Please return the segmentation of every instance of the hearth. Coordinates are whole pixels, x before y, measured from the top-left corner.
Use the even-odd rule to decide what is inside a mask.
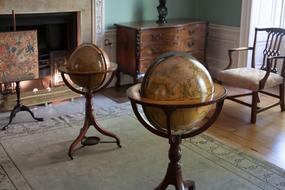
[[[39,79],[21,82],[21,92],[45,89],[50,89],[54,87],[59,86],[63,84],[60,76],[57,70],[57,68],[60,64],[64,64],[69,54],[77,45],[80,40],[78,35],[79,31],[78,26],[79,25],[77,20],[79,13],[77,12],[59,12],[55,13],[16,14],[16,19],[17,31],[28,30],[37,30],[38,39],[39,59]],[[0,15],[0,32],[13,31],[13,26],[12,15]],[[0,92],[4,94],[9,94],[14,92],[14,84],[2,84],[0,88]]]

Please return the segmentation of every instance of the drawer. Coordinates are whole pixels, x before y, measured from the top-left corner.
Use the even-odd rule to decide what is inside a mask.
[[[180,51],[190,51],[199,50],[203,50],[205,49],[205,45],[206,39],[203,37],[192,37],[194,38],[189,38],[184,40],[180,42]]]
[[[142,47],[141,48],[141,58],[152,57],[156,57],[161,54],[166,52],[171,51],[179,50],[179,43],[174,41],[170,42],[169,41],[167,45],[163,44],[155,44]]]
[[[155,29],[145,30],[141,32],[140,45],[142,46],[146,46],[150,44],[162,43],[167,44],[169,43],[167,42],[176,41],[178,38],[178,32],[179,30],[175,28],[168,28],[166,29]]]
[[[152,62],[153,62],[156,57],[157,56],[151,56],[153,57],[149,57],[140,59],[139,68],[138,68],[140,73],[145,73],[148,68]],[[200,60],[198,61],[204,65],[205,65],[205,54],[203,50],[199,51],[191,51],[186,53],[189,53],[198,60]]]
[[[207,33],[207,24],[202,24],[203,23],[199,24],[190,24],[181,28],[181,30],[179,32],[179,36],[180,40],[183,39],[184,39],[191,37],[198,36],[203,36],[205,37]]]

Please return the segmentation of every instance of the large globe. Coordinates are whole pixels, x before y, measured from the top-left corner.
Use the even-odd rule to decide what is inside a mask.
[[[79,86],[84,88],[93,90],[98,88],[103,85],[109,80],[111,76],[111,72],[107,72],[110,68],[114,66],[110,61],[107,55],[104,51],[93,44],[82,44],[74,50],[68,60],[66,68],[70,72],[74,72],[78,74],[71,74],[69,75],[72,82]]]
[[[200,62],[189,54],[180,52],[169,52],[158,57],[151,65],[147,71],[142,82],[141,89],[141,97],[158,101],[169,101],[170,105],[172,101],[203,102],[203,100],[208,99],[214,94],[214,85],[211,77],[208,71]],[[178,132],[188,130],[194,127],[205,118],[212,106],[201,106],[203,107],[191,108],[185,108],[177,109],[171,114],[170,122],[171,130]],[[147,106],[143,106],[144,113],[151,124],[164,128],[166,128],[166,114],[159,108]]]

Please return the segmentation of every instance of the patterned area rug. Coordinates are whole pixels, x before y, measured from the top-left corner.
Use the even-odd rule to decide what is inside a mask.
[[[77,151],[74,160],[69,160],[67,153],[69,145],[78,134],[84,115],[81,113],[52,118],[42,122],[29,122],[13,124],[8,130],[0,132],[0,189],[93,189],[97,190],[126,189],[152,189],[159,184],[165,173],[168,162],[167,154],[168,148],[168,141],[152,134],[142,127],[134,117],[128,103],[124,103],[104,109],[98,109],[96,115],[103,127],[118,135],[122,142],[123,147],[119,149],[115,144],[99,144],[95,146],[85,147]],[[182,152],[182,166],[184,178],[194,180],[198,190],[255,190],[259,189],[268,190],[285,190],[285,171],[273,165],[249,155],[237,149],[231,147],[204,133],[194,138],[183,141]],[[97,133],[91,129],[90,134]]]

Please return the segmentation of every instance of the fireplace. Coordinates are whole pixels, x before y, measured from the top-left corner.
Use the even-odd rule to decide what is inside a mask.
[[[22,26],[25,29],[29,29],[30,25],[36,25],[40,33],[47,30],[45,26],[38,26],[40,25],[35,23],[38,21],[43,22],[42,25],[49,25],[48,28],[53,32],[48,34],[54,34],[54,32],[64,33],[66,34],[64,38],[56,35],[49,35],[44,32],[45,38],[39,38],[39,43],[43,41],[43,45],[40,45],[44,52],[45,47],[49,47],[49,53],[42,54],[40,57],[40,80],[26,81],[21,82],[21,100],[23,104],[29,106],[70,99],[78,96],[78,94],[72,93],[66,86],[58,86],[62,84],[60,81],[61,79],[57,71],[57,64],[66,62],[66,58],[70,52],[77,44],[86,43],[94,43],[102,47],[103,46],[104,20],[104,0],[60,0],[62,1],[54,0],[0,0],[0,13],[1,19],[5,18],[6,21],[0,20],[0,31],[7,31],[11,30],[12,21],[11,10],[15,10],[18,28],[16,29],[20,30]],[[0,85],[0,112],[7,110],[12,109],[15,104],[16,97],[14,94],[6,96],[1,91],[1,83]],[[33,86],[41,86],[37,93],[31,92],[35,87]],[[52,42],[45,42],[46,39],[59,39]],[[28,19],[22,23],[19,16],[23,16],[23,20]],[[71,31],[70,28],[71,26],[73,34],[65,31]],[[53,78],[49,76],[58,76]]]
[[[39,59],[39,79],[34,80],[30,81],[25,81],[21,82],[21,87],[23,92],[28,91],[35,89],[51,88],[63,84],[60,77],[60,74],[57,70],[58,66],[66,61],[66,59],[70,53],[77,45],[79,40],[78,33],[78,24],[77,20],[78,16],[78,12],[65,12],[61,13],[47,13],[25,14],[16,14],[16,26],[17,31],[28,30],[37,30],[38,41]],[[0,15],[0,32],[13,31],[13,23],[11,15]],[[13,84],[3,84],[1,88],[2,93],[8,93],[13,91]]]

